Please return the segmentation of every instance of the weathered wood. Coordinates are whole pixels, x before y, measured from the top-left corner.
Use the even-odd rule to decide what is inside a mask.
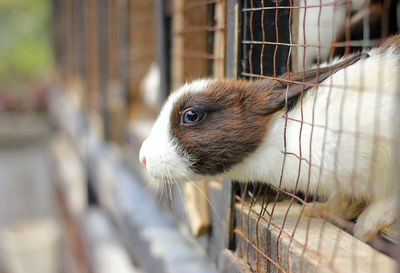
[[[263,270],[268,269],[270,273],[279,271],[288,272],[372,272],[378,270],[382,272],[394,272],[396,265],[395,261],[355,238],[341,229],[321,219],[305,217],[301,213],[301,205],[293,204],[288,212],[288,200],[276,204],[270,225],[267,229],[271,211],[273,205],[269,205],[263,217],[259,219],[259,213],[262,209],[260,204],[255,204],[250,211],[246,204],[241,212],[241,203],[235,206],[237,223],[241,223],[235,230],[239,248],[237,253],[250,264],[253,270]]]
[[[107,39],[108,47],[107,45],[108,58],[107,63],[108,67],[107,72],[106,103],[108,124],[107,125],[106,132],[107,140],[114,143],[122,144],[123,140],[125,125],[124,126],[125,118],[125,91],[123,87],[123,81],[120,70],[121,66],[120,64],[121,60],[119,53],[121,40],[120,36],[124,34],[121,30],[120,21],[123,17],[122,12],[126,12],[119,7],[120,6],[126,4],[124,1],[114,0],[108,0],[108,34]]]
[[[250,273],[252,272],[249,265],[244,262],[244,261],[231,251],[227,249],[226,249],[221,252],[221,253],[219,261],[219,272],[222,273]]]
[[[216,78],[221,78],[225,76],[225,41],[226,39],[225,32],[226,26],[225,28],[226,15],[225,17],[226,7],[226,1],[223,1],[215,3],[214,12],[215,27],[214,36],[214,45],[213,52],[214,56],[213,67],[213,76]]]
[[[96,130],[101,136],[103,131],[103,124],[101,120],[100,116],[98,112],[99,104],[99,66],[98,53],[99,55],[98,38],[97,1],[95,0],[89,0],[86,2],[85,13],[85,19],[86,17],[85,26],[87,39],[85,51],[87,52],[86,68],[87,74],[87,84],[85,87],[87,94],[85,97],[86,106],[89,112],[89,119],[92,125],[96,127]]]
[[[73,144],[65,136],[61,135],[52,141],[52,156],[53,160],[52,177],[55,182],[54,186],[56,203],[63,236],[68,262],[65,266],[68,272],[85,273],[91,272],[89,263],[84,243],[84,235],[81,229],[80,220],[84,212],[87,208],[86,184],[86,175],[80,158],[76,152]]]
[[[128,0],[129,20],[128,19],[129,36],[129,43],[128,58],[129,62],[128,81],[128,120],[132,120],[138,117],[142,113],[146,111],[154,115],[150,109],[143,104],[143,95],[141,92],[140,84],[148,71],[152,63],[156,61],[155,23],[154,1]]]
[[[186,206],[187,210],[187,214],[190,221],[190,225],[193,236],[201,236],[208,232],[211,224],[210,219],[209,204],[207,199],[204,197],[208,195],[208,189],[206,181],[195,182],[196,186],[192,184],[188,183],[185,185],[184,192]]]
[[[173,10],[172,27],[173,31],[172,44],[172,59],[171,63],[172,67],[171,71],[172,81],[171,80],[172,89],[176,89],[180,85],[181,85],[183,81],[184,71],[184,60],[181,55],[184,50],[184,39],[182,31],[184,27],[184,15],[183,10],[184,4],[184,0],[174,0],[173,5]]]

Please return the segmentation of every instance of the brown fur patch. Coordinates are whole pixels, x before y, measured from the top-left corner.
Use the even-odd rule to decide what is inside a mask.
[[[385,41],[379,48],[379,52],[382,53],[386,51],[390,48],[394,48],[396,53],[399,54],[400,54],[400,34],[398,34],[393,36],[392,36]]]
[[[178,145],[178,153],[191,161],[191,168],[194,172],[206,175],[216,175],[228,171],[231,167],[240,162],[259,147],[267,131],[269,121],[273,118],[275,113],[285,107],[286,93],[288,105],[295,104],[302,93],[337,71],[359,60],[364,54],[358,54],[342,62],[327,68],[316,69],[290,75],[290,82],[288,73],[284,75],[279,79],[269,79],[250,81],[225,79],[212,81],[207,90],[185,94],[175,102],[170,119],[170,133],[173,139]],[[189,108],[204,112],[206,116],[198,122],[189,126],[181,123],[183,112]],[[293,80],[301,83],[291,83]]]
[[[224,172],[247,156],[259,146],[266,132],[268,121],[272,116],[264,114],[265,110],[262,104],[258,103],[260,94],[257,90],[251,88],[248,82],[240,81],[220,80],[212,83],[209,89],[204,91],[183,96],[174,106],[171,118],[171,133],[178,142],[179,152],[182,155],[188,155],[192,160],[192,167],[193,171],[204,174],[214,175]],[[188,127],[180,124],[180,114],[186,108],[192,108],[203,111],[207,114],[199,123]]]

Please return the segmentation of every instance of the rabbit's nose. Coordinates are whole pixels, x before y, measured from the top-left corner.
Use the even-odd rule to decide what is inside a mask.
[[[145,166],[146,164],[146,158],[143,154],[142,156],[141,154],[140,159],[141,164]]]
[[[139,154],[139,160],[142,165],[146,166],[146,151],[145,153],[146,147],[145,149],[146,145],[146,141],[145,140],[142,144]]]

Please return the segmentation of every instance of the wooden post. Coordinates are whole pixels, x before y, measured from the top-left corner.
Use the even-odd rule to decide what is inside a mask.
[[[128,116],[129,120],[134,119],[143,114],[143,113],[148,116],[155,115],[154,111],[149,110],[149,108],[143,105],[143,101],[141,92],[140,85],[151,65],[155,60],[156,53],[155,46],[155,22],[154,1],[129,0],[129,88],[128,97],[129,103],[128,108]]]
[[[85,29],[86,29],[87,38],[85,51],[87,52],[86,70],[87,72],[86,100],[86,104],[88,111],[89,117],[88,115],[89,121],[95,129],[98,134],[102,136],[103,132],[103,125],[98,111],[99,107],[99,62],[98,58],[99,54],[98,35],[98,20],[97,16],[98,12],[98,0],[87,0],[85,10],[86,25]]]
[[[184,60],[182,54],[184,51],[184,39],[183,35],[184,21],[184,16],[183,12],[184,4],[184,0],[173,0],[173,13],[172,26],[173,32],[172,45],[172,62],[171,60],[172,67],[171,72],[172,80],[171,85],[172,83],[172,89],[176,89],[180,85],[181,85],[183,81],[184,69]]]
[[[107,64],[108,66],[107,75],[106,106],[107,110],[106,113],[108,121],[107,136],[107,140],[121,145],[123,140],[125,113],[124,96],[120,74],[120,61],[119,54],[121,29],[120,26],[120,12],[119,5],[124,4],[120,1],[116,0],[108,0],[108,21],[107,28],[108,26],[107,44],[108,42],[107,51],[108,60]]]
[[[214,51],[213,53],[215,58],[213,63],[213,67],[214,77],[221,78],[225,76],[225,31],[226,27],[225,26],[226,18],[225,14],[226,8],[226,0],[219,2],[218,1],[215,5],[214,19],[216,23],[215,26],[216,29],[214,33]]]

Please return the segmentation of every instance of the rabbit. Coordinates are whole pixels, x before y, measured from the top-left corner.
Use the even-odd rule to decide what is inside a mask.
[[[160,98],[158,90],[160,89],[160,71],[158,63],[154,62],[153,62],[147,72],[145,76],[141,82],[140,87],[141,92],[145,105],[146,105],[153,108],[154,109],[158,109],[159,105]]]
[[[354,235],[364,241],[370,240],[378,231],[390,228],[396,220],[396,180],[390,178],[395,115],[396,105],[395,100],[399,86],[400,44],[400,35],[396,35],[379,47],[366,52],[350,55],[332,65],[296,73],[287,73],[278,78],[251,80],[217,79],[200,79],[184,85],[170,95],[153,126],[150,134],[142,144],[138,158],[154,179],[180,182],[212,179],[218,176],[224,176],[239,182],[261,182],[293,192],[301,192],[328,199],[326,206],[332,214],[341,215],[342,204],[349,200],[349,207],[363,207],[354,228]]]
[[[398,33],[399,28],[397,19],[400,9],[400,4],[398,0],[375,0],[363,9],[359,9],[356,13],[352,15],[349,21],[348,29],[346,34],[346,28],[343,26],[336,36],[336,42],[346,42],[347,40],[354,41],[363,41],[364,37],[373,42],[378,44],[388,36]],[[351,53],[362,49],[361,45],[350,45],[346,47],[331,47],[330,51],[330,55],[335,56],[343,56],[347,50]],[[364,31],[364,24],[367,23],[367,27]],[[367,29],[369,33],[364,33]]]
[[[319,57],[321,63],[326,62],[334,50],[334,56],[344,56],[344,48],[331,48],[332,42],[341,42],[345,41],[345,25],[347,18],[351,13],[358,14],[358,18],[359,16],[371,10],[371,17],[377,18],[377,8],[367,9],[364,7],[368,4],[367,0],[340,1],[336,2],[328,0],[300,0],[299,4],[298,29],[298,44],[307,46],[299,48],[297,58],[297,65],[296,70],[310,69]],[[351,22],[351,35],[355,37],[363,30],[362,20],[356,19],[356,22]],[[380,31],[380,26],[373,21],[371,23],[372,32],[376,31]]]
[[[296,70],[301,70],[310,68],[318,56],[321,58],[321,62],[326,61],[329,56],[329,47],[334,40],[337,34],[344,26],[346,15],[346,10],[347,6],[345,2],[334,5],[325,5],[333,3],[332,1],[322,0],[300,0],[299,6],[304,7],[299,9],[298,34],[298,42],[300,45],[305,44],[314,46],[310,46],[299,48],[297,58],[297,66]],[[317,46],[320,42],[320,51]]]

